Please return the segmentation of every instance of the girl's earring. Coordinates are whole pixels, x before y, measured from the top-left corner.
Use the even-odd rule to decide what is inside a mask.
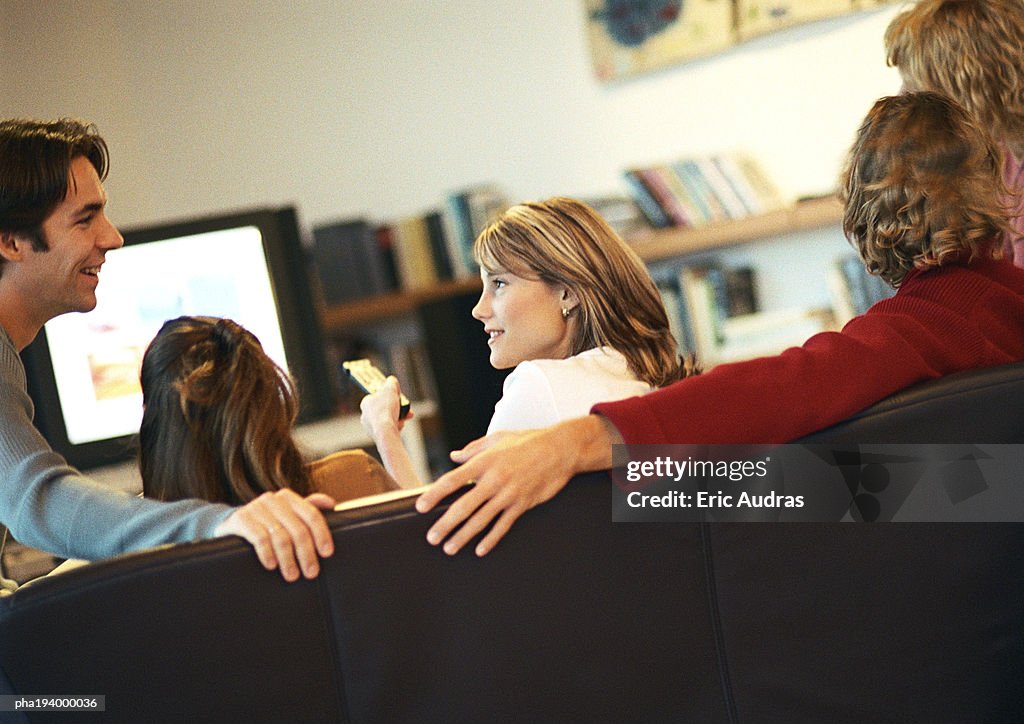
[[[568,319],[568,318],[570,314],[570,309],[566,308],[562,308],[561,312],[562,314],[563,319]]]

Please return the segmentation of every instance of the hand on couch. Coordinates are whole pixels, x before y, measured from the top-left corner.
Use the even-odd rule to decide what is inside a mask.
[[[499,432],[474,441],[461,450],[452,452],[451,459],[464,464],[443,476],[418,498],[416,507],[421,514],[433,509],[442,499],[466,485],[475,483],[452,504],[427,532],[427,540],[432,546],[444,542],[443,551],[452,556],[475,536],[491,526],[474,551],[482,557],[492,550],[524,512],[554,497],[574,474],[611,467],[611,444],[619,435],[603,417],[591,415],[539,430],[516,432]]]
[[[331,510],[336,502],[329,496],[317,492],[304,498],[290,489],[281,489],[264,493],[244,506],[236,508],[215,530],[216,535],[238,535],[252,544],[261,563],[268,570],[279,568],[285,581],[294,582],[301,575],[308,579],[316,578],[320,571],[319,558],[332,556],[334,549],[333,539],[321,510]]]

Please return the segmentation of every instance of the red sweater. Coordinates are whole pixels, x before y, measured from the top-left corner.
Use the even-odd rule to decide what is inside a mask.
[[[685,443],[720,444],[785,443],[831,425],[912,384],[959,371],[1024,360],[1024,270],[1006,261],[984,261],[910,273],[895,296],[873,306],[867,313],[850,321],[842,331],[813,335],[802,347],[791,348],[776,356],[717,366],[704,374],[681,381],[647,395],[594,406],[592,411],[606,416],[630,444]]]

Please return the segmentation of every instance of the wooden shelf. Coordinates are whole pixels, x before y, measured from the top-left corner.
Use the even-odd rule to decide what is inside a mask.
[[[630,238],[629,243],[645,261],[651,262],[759,240],[774,236],[821,228],[842,223],[842,206],[836,197],[825,197],[799,203],[794,206],[756,216],[740,219],[712,223],[698,227],[661,229]]]
[[[327,333],[339,331],[414,311],[420,304],[433,300],[481,290],[482,283],[479,277],[446,281],[427,289],[398,292],[377,296],[326,308],[321,311],[322,325]]]
[[[629,243],[647,263],[755,241],[775,236],[837,225],[842,222],[842,207],[834,196],[802,202],[791,207],[747,218],[712,223],[694,228],[674,228],[655,230],[629,238]],[[322,310],[322,324],[328,334],[414,311],[418,305],[431,300],[480,290],[481,282],[478,277],[441,282],[432,288],[383,295],[334,306]]]

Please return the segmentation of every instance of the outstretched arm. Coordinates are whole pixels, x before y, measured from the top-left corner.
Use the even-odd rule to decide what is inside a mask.
[[[615,428],[602,416],[589,415],[539,430],[520,432],[499,432],[472,442],[463,449],[452,453],[452,459],[464,464],[443,476],[418,498],[416,505],[419,512],[424,513],[435,507],[440,500],[470,483],[475,483],[449,507],[427,533],[427,541],[435,546],[444,541],[444,552],[452,556],[474,537],[490,525],[491,529],[475,548],[476,555],[482,556],[490,552],[524,512],[554,497],[574,474],[610,468],[612,463],[612,444],[621,440]]]
[[[364,427],[374,441],[385,468],[402,488],[415,488],[423,485],[418,476],[411,458],[401,439],[401,431],[405,421],[413,415],[412,411],[403,419],[399,419],[400,409],[400,389],[398,380],[393,376],[389,376],[380,390],[372,394],[366,395],[361,402],[361,420]]]

